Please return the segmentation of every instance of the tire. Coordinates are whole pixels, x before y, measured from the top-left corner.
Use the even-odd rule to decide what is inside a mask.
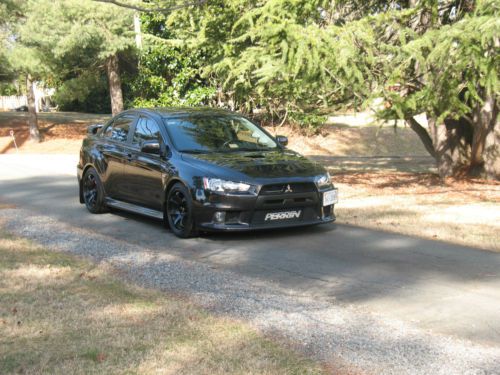
[[[166,213],[167,221],[171,231],[179,238],[187,238],[197,236],[199,232],[196,230],[195,221],[193,215],[193,201],[188,189],[182,183],[177,183],[168,191],[166,206]]]
[[[94,168],[88,168],[84,174],[82,181],[82,185],[83,197],[85,205],[89,212],[96,214],[105,212],[107,209],[105,203],[105,195],[103,186],[101,181],[97,172]]]

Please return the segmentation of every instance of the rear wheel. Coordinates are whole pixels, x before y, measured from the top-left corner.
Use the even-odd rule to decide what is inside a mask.
[[[175,235],[181,238],[186,238],[196,236],[197,232],[194,221],[193,212],[193,202],[188,190],[182,183],[176,183],[170,190],[167,197],[166,214],[168,223],[170,228]]]
[[[106,207],[104,201],[105,198],[104,191],[102,184],[97,172],[94,168],[89,168],[84,174],[82,181],[82,185],[83,197],[86,207],[90,212],[95,214],[100,213],[106,211]]]

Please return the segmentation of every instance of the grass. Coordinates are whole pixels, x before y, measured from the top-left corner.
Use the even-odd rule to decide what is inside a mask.
[[[395,128],[387,124],[383,126],[364,126],[352,127],[341,124],[333,124],[324,127],[320,134],[308,136],[298,134],[291,128],[286,126],[274,128],[269,127],[268,130],[273,134],[285,135],[289,137],[289,148],[293,149],[301,154],[313,156],[394,156],[429,156],[423,145],[414,131],[407,127],[401,127]]]
[[[473,180],[460,181],[450,180],[442,181],[434,175],[429,173],[373,172],[363,172],[361,173],[347,173],[334,175],[333,179],[340,191],[340,202],[336,210],[339,223],[354,225],[432,239],[439,240],[500,252],[500,244],[498,234],[500,230],[500,182]]]
[[[188,374],[318,374],[324,371],[320,366],[262,336],[244,324],[210,314],[184,300],[124,283],[111,270],[70,255],[46,250],[29,241],[9,235],[0,229],[0,374],[23,373],[72,374],[93,373],[100,374],[135,373]]]

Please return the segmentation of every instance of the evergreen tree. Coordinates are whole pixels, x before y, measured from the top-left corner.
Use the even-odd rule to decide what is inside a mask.
[[[97,76],[104,69],[108,79],[111,107],[113,114],[120,112],[123,108],[123,99],[119,61],[121,56],[131,54],[135,46],[132,12],[112,5],[102,4],[87,0],[64,0],[56,2],[49,0],[29,0],[25,6],[25,16],[17,31],[19,38],[16,44],[16,49],[26,48],[38,55],[42,66],[49,67],[54,80],[61,82],[73,81],[73,87],[76,80],[83,84],[88,80],[89,75]]]
[[[191,46],[208,50],[213,60],[204,68],[204,75],[212,78],[234,97],[237,106],[260,106],[285,118],[290,111],[305,112],[321,109],[330,110],[340,106],[366,107],[375,99],[385,98],[390,107],[379,113],[386,119],[404,118],[420,137],[431,155],[435,156],[441,175],[478,174],[498,178],[500,173],[498,139],[499,12],[499,2],[494,0],[442,0],[368,1],[272,0],[260,3],[243,0],[227,1],[214,1],[209,7],[190,12],[178,12],[169,18],[170,27],[179,27]],[[426,111],[429,118],[429,130],[416,122],[413,116]]]

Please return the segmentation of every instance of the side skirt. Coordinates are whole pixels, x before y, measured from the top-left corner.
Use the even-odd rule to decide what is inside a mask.
[[[133,204],[117,200],[109,198],[106,198],[106,205],[110,207],[130,212],[135,213],[154,218],[159,219],[163,219],[163,212],[147,208]]]

